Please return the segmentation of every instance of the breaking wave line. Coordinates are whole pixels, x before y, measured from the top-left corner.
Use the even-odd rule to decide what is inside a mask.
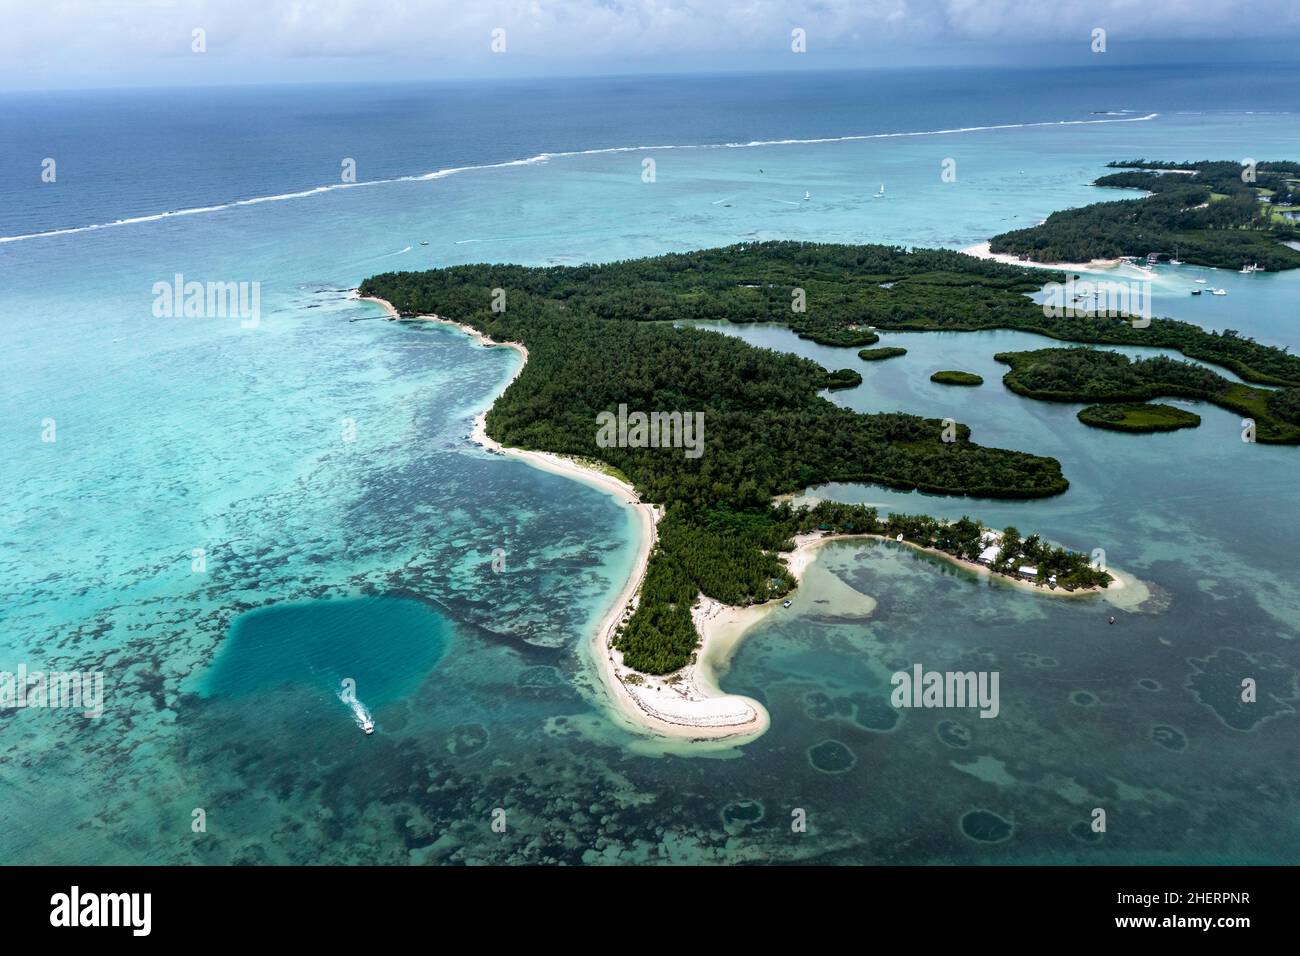
[[[541,153],[525,159],[447,168],[426,173],[352,183],[331,184],[297,191],[115,220],[109,222],[0,237],[0,243],[80,233],[122,226],[154,222],[182,216],[190,216],[263,203],[305,198],[339,190],[378,186],[406,182],[433,181],[466,172],[542,164],[554,159],[636,152],[680,150],[740,149],[770,146],[809,145],[897,138],[949,135],[976,132],[1063,126],[1142,122],[1156,119],[1160,115],[1154,112],[1145,115],[1117,118],[1049,121],[954,128],[935,130],[864,134],[804,139],[760,140],[714,144],[681,144],[624,146]]]

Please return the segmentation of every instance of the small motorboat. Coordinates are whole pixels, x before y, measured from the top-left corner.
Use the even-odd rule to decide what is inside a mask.
[[[361,728],[366,735],[371,735],[374,733],[375,727],[373,720],[369,718],[364,718],[361,723]]]
[[[788,599],[783,602],[783,608],[787,608],[791,607],[792,601]]]
[[[1207,284],[1207,280],[1203,278],[1199,278],[1194,280],[1196,284]]]
[[[429,244],[428,240],[421,240],[419,245],[425,246],[429,245]]]
[[[1216,296],[1224,296],[1228,294],[1226,289],[1218,288],[1212,290],[1212,294]]]
[[[1197,296],[1202,295],[1204,290],[1199,289],[1191,290],[1191,294]]]

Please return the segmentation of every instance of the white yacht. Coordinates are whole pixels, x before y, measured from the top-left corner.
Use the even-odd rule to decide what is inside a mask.
[[[1216,296],[1224,296],[1228,294],[1226,289],[1218,288],[1212,290],[1212,294]]]

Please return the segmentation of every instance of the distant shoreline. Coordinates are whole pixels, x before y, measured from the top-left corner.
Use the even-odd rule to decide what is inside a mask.
[[[1154,276],[1153,271],[1120,258],[1108,259],[1095,259],[1085,263],[1063,262],[1042,262],[1019,258],[1011,254],[991,252],[991,240],[958,250],[963,254],[977,258],[1014,266],[1040,268],[1061,271],[1092,272],[1109,272],[1127,269],[1133,276],[1148,279]]]

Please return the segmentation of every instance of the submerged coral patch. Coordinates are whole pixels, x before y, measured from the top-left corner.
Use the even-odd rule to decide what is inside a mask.
[[[856,764],[856,758],[848,747],[839,741],[831,740],[826,740],[808,749],[808,758],[813,767],[825,773],[840,773],[848,771]]]
[[[998,843],[1009,839],[1013,831],[1013,825],[1001,816],[988,810],[977,809],[967,812],[961,819],[961,830],[970,839],[983,843]]]

